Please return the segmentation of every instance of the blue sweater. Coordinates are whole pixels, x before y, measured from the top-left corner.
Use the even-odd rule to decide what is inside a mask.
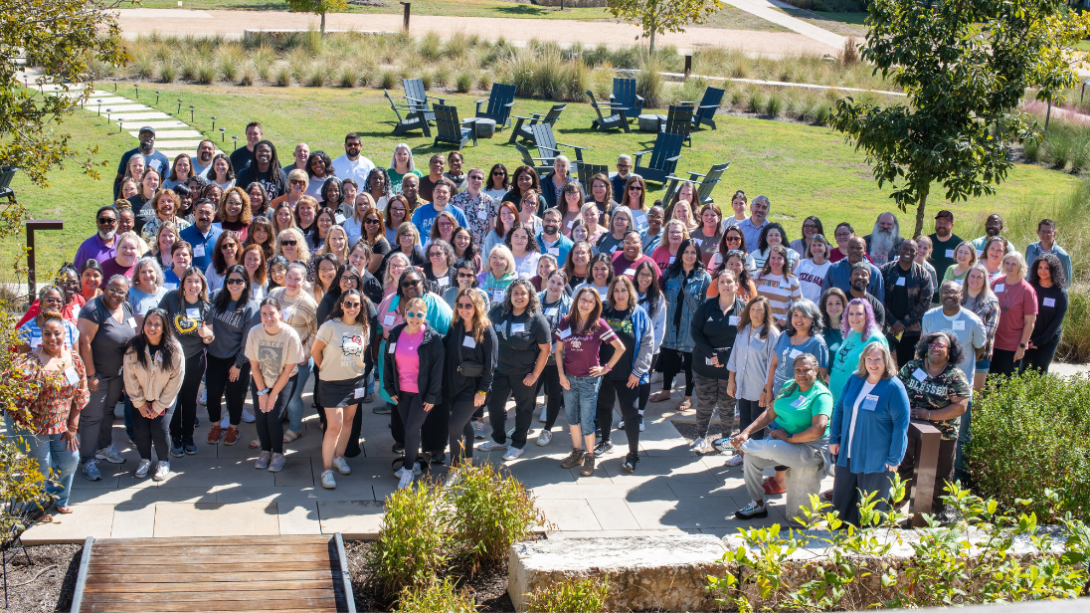
[[[855,434],[852,438],[850,466],[846,445],[849,437],[852,409],[866,379],[852,374],[844,388],[844,392],[834,407],[831,422],[829,443],[842,445],[837,460],[837,466],[847,468],[851,473],[860,474],[882,473],[886,471],[885,465],[899,465],[904,457],[907,446],[907,433],[910,416],[909,402],[905,388],[897,377],[881,380],[869,394],[879,396],[874,410],[866,410],[861,403],[856,420]]]

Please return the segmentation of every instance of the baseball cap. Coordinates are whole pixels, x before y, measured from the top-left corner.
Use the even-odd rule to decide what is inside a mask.
[[[156,132],[154,128],[150,126],[144,126],[140,128],[139,133],[149,132],[153,134],[153,136]]]
[[[935,219],[945,218],[952,222],[954,221],[954,217],[952,212],[948,210],[941,210],[936,214]]]

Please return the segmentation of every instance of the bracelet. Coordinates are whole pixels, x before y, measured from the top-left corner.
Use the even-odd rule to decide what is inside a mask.
[[[609,371],[611,371],[613,367],[607,364],[602,367],[606,370]]]

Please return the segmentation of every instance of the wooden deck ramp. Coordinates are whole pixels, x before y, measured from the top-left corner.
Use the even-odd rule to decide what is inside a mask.
[[[119,539],[87,539],[82,555],[71,613],[137,612],[142,613],[168,612],[281,613],[355,612],[343,541],[339,533],[331,536],[250,536]]]

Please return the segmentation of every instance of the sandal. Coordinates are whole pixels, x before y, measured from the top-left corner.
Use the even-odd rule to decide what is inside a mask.
[[[251,449],[256,449],[260,448],[260,439],[254,439],[247,445]]]
[[[286,430],[283,439],[283,443],[286,444],[293,442],[298,439],[302,437],[302,432],[297,432],[290,430]]]
[[[653,403],[663,402],[669,400],[672,392],[667,390],[662,390],[650,396],[648,400]]]
[[[684,400],[677,405],[676,410],[681,412],[690,410],[692,408],[692,404],[691,400]]]
[[[66,515],[72,513],[73,511],[71,507],[65,507],[55,506],[54,509],[57,513]]]
[[[762,484],[762,488],[767,495],[778,495],[786,493],[786,488],[780,486],[773,477],[768,477]]]

